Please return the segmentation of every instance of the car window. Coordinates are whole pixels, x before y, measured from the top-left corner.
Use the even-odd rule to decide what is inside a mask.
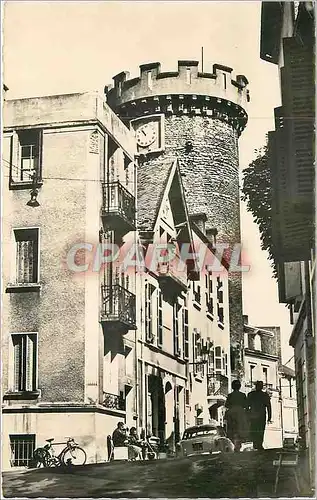
[[[215,435],[219,434],[218,433],[218,431],[216,427],[212,427],[214,428],[188,430],[184,432],[183,438],[184,440],[189,439],[200,436]]]

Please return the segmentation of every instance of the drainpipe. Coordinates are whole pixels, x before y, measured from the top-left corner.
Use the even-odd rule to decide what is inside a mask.
[[[308,354],[308,342],[311,340],[313,332],[311,301],[310,278],[309,266],[309,262],[307,260],[304,264],[305,290],[305,304],[307,324],[307,329],[304,333],[304,352],[306,368],[309,372],[309,367],[307,366]],[[311,429],[312,425],[311,418],[311,404],[314,404],[310,400],[310,392],[309,385],[310,387],[309,376],[307,372],[306,381],[306,393],[308,397],[306,399],[308,420],[307,424],[308,436],[309,450],[308,448],[309,458],[309,472],[310,482],[312,483],[313,479],[312,475],[313,453],[312,449],[314,446]],[[310,348],[314,347],[312,341]]]
[[[282,391],[281,376],[279,379],[279,395],[281,411],[281,422],[282,440],[282,445],[283,447],[284,437],[284,430],[283,413],[283,400]]]
[[[138,406],[139,390],[139,384],[140,382],[138,378],[138,328],[136,328],[134,337],[135,349],[134,347],[135,355],[135,360],[134,358],[135,364],[135,402],[134,406],[136,427],[139,431],[139,410]],[[135,204],[135,224],[137,224],[137,177],[135,159],[133,165],[134,188]],[[134,288],[136,300],[136,311],[137,309],[137,284],[136,267],[135,269],[135,279]],[[136,249],[137,241],[137,231],[134,231],[134,243]]]

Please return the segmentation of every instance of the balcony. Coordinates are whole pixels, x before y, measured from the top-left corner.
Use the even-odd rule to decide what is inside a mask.
[[[160,263],[158,265],[158,278],[161,284],[171,291],[173,291],[176,293],[180,293],[183,291],[187,291],[187,267],[183,270],[178,270],[179,268],[180,260],[179,256],[175,255],[172,262]]]
[[[122,237],[130,231],[135,231],[136,227],[135,214],[135,198],[118,180],[117,182],[103,183],[102,190],[103,188],[103,196],[102,217],[105,227],[111,230],[116,230]]]
[[[101,287],[102,295],[101,318],[101,323],[109,328],[126,333],[127,331],[136,329],[136,300],[135,295],[119,285],[117,284],[110,286],[104,285]]]
[[[117,410],[124,411],[126,410],[125,400],[122,396],[105,392],[103,394],[103,400],[102,405],[106,408],[113,410]]]
[[[207,396],[215,396],[221,398],[226,398],[228,395],[229,390],[229,386],[228,377],[225,376],[221,374],[215,374],[213,375],[209,375],[207,381],[208,387],[207,392]]]

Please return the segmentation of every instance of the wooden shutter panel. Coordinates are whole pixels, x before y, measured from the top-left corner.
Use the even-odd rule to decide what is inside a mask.
[[[36,349],[35,343],[35,339],[33,335],[26,335],[26,347],[25,345],[26,353],[25,359],[26,361],[26,366],[25,368],[26,372],[25,379],[26,379],[25,386],[25,390],[28,391],[32,391],[33,389],[34,369],[34,365],[35,347]]]
[[[160,290],[161,289],[157,289],[157,343],[159,347],[162,347],[163,341],[163,324],[162,305],[162,294]]]
[[[34,248],[35,242],[32,240],[24,241],[16,241],[17,249],[16,257],[17,275],[17,283],[32,283],[34,279]]]
[[[39,130],[38,143],[38,156],[37,175],[37,180],[42,180],[42,168],[43,148],[43,130]]]
[[[292,152],[290,145],[290,122],[285,115],[285,109],[281,107],[275,109],[276,123],[277,131],[269,133],[268,148],[269,164],[271,180],[272,198],[272,233],[273,251],[275,259],[277,263],[286,262],[290,262],[309,259],[311,238],[311,220],[309,214],[294,210],[299,201],[293,196],[291,186],[292,180],[290,174],[290,156]]]
[[[151,299],[153,288],[151,284],[150,283],[146,283],[145,288],[145,325],[146,341],[149,342],[153,342],[152,322],[151,307]]]
[[[287,38],[283,40],[284,63],[282,83],[282,102],[288,122],[289,144],[290,148],[289,163],[289,187],[293,201],[294,207],[298,211],[310,211],[312,217],[313,211],[314,181],[314,123],[315,119],[314,106],[315,89],[314,78],[314,55],[312,49],[301,44],[294,38]]]
[[[13,385],[14,391],[20,391],[22,387],[22,382],[21,378],[22,372],[22,336],[18,335],[13,335],[12,338],[14,354],[14,381]]]

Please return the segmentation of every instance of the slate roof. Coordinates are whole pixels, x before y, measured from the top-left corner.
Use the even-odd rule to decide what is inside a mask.
[[[149,231],[153,230],[162,201],[169,177],[171,171],[176,159],[171,159],[167,160],[160,160],[156,162],[146,162],[143,164],[138,166],[137,173],[137,214],[138,226],[140,231]]]

